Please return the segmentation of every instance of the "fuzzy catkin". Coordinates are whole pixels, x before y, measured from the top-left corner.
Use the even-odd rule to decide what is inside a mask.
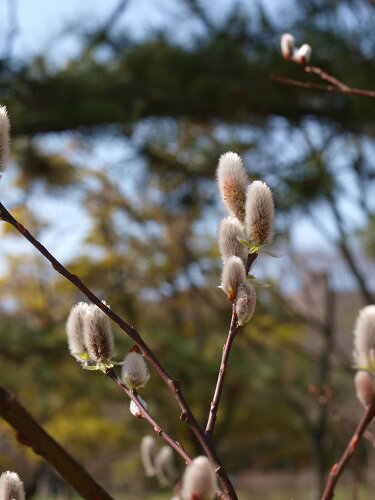
[[[366,408],[370,405],[374,397],[375,393],[374,381],[372,375],[366,371],[360,369],[356,374],[354,379],[357,397],[361,404]]]
[[[228,296],[232,300],[236,297],[237,291],[240,284],[246,282],[246,275],[245,268],[243,262],[240,258],[235,256],[231,256],[224,264],[222,272],[221,283],[221,288]]]
[[[182,500],[212,500],[215,498],[217,486],[217,482],[215,473],[207,457],[201,456],[194,459],[186,469],[182,481],[182,487],[181,494]]]
[[[25,496],[23,484],[21,480],[18,475],[14,472],[7,471],[1,474],[0,479],[0,500],[25,500]]]
[[[220,157],[217,169],[217,180],[220,193],[225,204],[229,212],[243,222],[245,217],[246,188],[248,182],[248,178],[241,159],[240,156],[232,152],[227,152]]]
[[[271,242],[273,234],[274,204],[271,189],[263,182],[258,180],[251,183],[248,187],[246,201],[246,215],[245,224],[247,233],[250,240],[256,244],[263,245]]]
[[[307,64],[310,62],[312,51],[311,46],[307,44],[303,44],[297,51],[295,55],[294,54],[294,59],[300,64]]]
[[[129,352],[126,356],[123,362],[122,369],[122,379],[130,390],[137,389],[144,386],[150,377],[147,368],[146,364],[141,354],[137,352]]]
[[[175,466],[173,450],[170,446],[164,445],[160,450],[157,455],[155,459],[155,469],[156,475],[159,481],[162,485],[173,484],[176,479],[178,474]]]
[[[84,317],[84,337],[90,359],[97,362],[105,362],[111,359],[114,355],[114,347],[113,336],[109,319],[101,309],[95,305],[91,305]],[[103,300],[104,305],[108,305],[104,302]]]
[[[82,354],[87,353],[87,349],[84,337],[84,319],[86,314],[90,307],[90,304],[84,302],[80,302],[73,306],[69,314],[66,324],[66,328],[68,343],[69,351],[76,359],[81,360],[79,355]]]
[[[244,232],[242,225],[236,217],[230,216],[222,219],[219,229],[218,240],[220,252],[224,262],[231,256],[237,256],[243,260],[246,258],[248,251],[245,245],[238,240],[241,239],[245,239]]]
[[[295,41],[294,36],[288,33],[284,33],[281,38],[281,48],[282,56],[286,59],[292,59],[294,51]]]
[[[10,141],[9,136],[9,132],[10,126],[6,108],[4,106],[0,106],[0,175],[4,170],[7,162],[9,150],[9,143]]]
[[[142,461],[145,471],[146,476],[151,477],[155,476],[155,463],[156,451],[155,440],[153,436],[147,435],[142,438],[140,447],[141,453],[141,457]]]
[[[238,288],[237,293],[235,308],[237,316],[237,321],[239,326],[243,326],[249,322],[255,310],[256,304],[256,293],[254,287],[249,283],[241,283]]]
[[[366,369],[375,372],[375,363],[374,365],[375,357],[375,305],[369,305],[360,310],[354,329],[353,335],[354,337],[354,348],[353,355],[355,367],[359,369]]]

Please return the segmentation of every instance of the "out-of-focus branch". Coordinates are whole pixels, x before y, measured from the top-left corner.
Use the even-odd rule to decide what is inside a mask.
[[[14,395],[2,387],[0,387],[0,415],[5,420],[17,431],[17,440],[22,444],[30,446],[36,454],[42,456],[77,492],[83,498],[89,500],[113,500],[111,496],[103,489],[73,457],[44,430],[18,401]]]

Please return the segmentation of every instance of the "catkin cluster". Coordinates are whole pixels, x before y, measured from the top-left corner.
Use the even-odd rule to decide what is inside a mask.
[[[224,203],[230,215],[222,220],[219,228],[218,243],[223,262],[223,268],[221,282],[221,287],[231,301],[234,301],[239,326],[245,325],[251,318],[255,309],[256,301],[256,294],[252,285],[247,281],[246,270],[246,262],[249,246],[254,252],[259,250],[262,246],[271,242],[273,234],[274,205],[272,193],[268,186],[261,181],[257,180],[249,184],[247,175],[241,159],[236,153],[228,152],[220,157],[217,169],[217,178],[219,190]]]
[[[310,45],[304,43],[300,48],[295,48],[295,41],[294,36],[288,33],[284,33],[281,38],[281,49],[282,55],[285,59],[296,62],[301,65],[305,65],[309,63],[311,58],[312,50]]]

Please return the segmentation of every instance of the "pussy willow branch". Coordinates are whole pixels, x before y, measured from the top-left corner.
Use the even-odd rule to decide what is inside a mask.
[[[0,387],[0,415],[5,420],[17,431],[17,438],[20,443],[31,447],[36,454],[42,456],[63,477],[66,482],[72,486],[81,497],[87,500],[114,500],[88,473],[74,458],[42,428],[22,405],[18,401],[14,395],[2,387]]]
[[[364,97],[375,98],[375,91],[371,90],[359,89],[350,87],[333,76],[327,73],[318,67],[312,66],[304,66],[304,72],[315,74],[325,81],[329,81],[330,85],[326,85],[310,82],[304,82],[275,75],[270,75],[270,79],[285,84],[305,88],[322,90],[330,92],[335,92],[359,96]]]
[[[195,418],[186,401],[182,391],[180,382],[172,379],[164,369],[154,354],[142,338],[135,328],[128,324],[112,310],[102,303],[100,299],[84,284],[78,276],[69,272],[37,239],[21,224],[9,213],[2,203],[0,203],[0,218],[11,225],[25,238],[51,263],[53,268],[72,283],[76,287],[94,304],[98,306],[104,313],[140,347],[143,356],[156,371],[171,393],[182,411],[181,419],[187,423],[191,429],[205,453],[210,460],[218,477],[219,481],[231,500],[237,500],[237,496],[233,486],[227,474],[223,468],[215,451],[206,438],[202,429]]]
[[[332,500],[334,496],[334,491],[336,484],[342,473],[346,465],[354,453],[358,445],[360,439],[364,434],[368,426],[375,416],[375,396],[370,405],[366,410],[355,431],[338,463],[334,464],[330,472],[321,500]]]
[[[121,381],[116,374],[112,368],[105,371],[105,375],[115,382],[115,383],[120,389],[123,392],[136,404],[141,415],[141,417],[151,424],[156,434],[166,441],[183,459],[186,465],[190,464],[192,460],[190,456],[186,452],[179,442],[175,441],[169,434],[165,432],[151,415],[148,410],[145,409],[141,403],[138,398],[137,392],[129,390]],[[219,490],[217,490],[217,497],[225,500],[226,496]]]
[[[211,403],[205,431],[206,438],[212,441],[214,429],[216,421],[218,408],[220,403],[227,366],[228,361],[234,339],[241,328],[237,323],[237,317],[235,308],[235,304],[233,304],[231,321],[227,338],[223,348],[222,356],[213,398]],[[258,255],[257,253],[248,253],[248,255],[245,267],[246,277],[249,272],[252,264],[254,262]]]

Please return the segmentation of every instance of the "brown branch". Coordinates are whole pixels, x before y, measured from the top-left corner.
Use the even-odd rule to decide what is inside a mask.
[[[137,405],[140,414],[139,418],[142,418],[152,425],[154,432],[168,443],[183,459],[186,465],[189,465],[192,461],[190,456],[186,452],[179,442],[175,441],[168,433],[164,431],[156,421],[141,403],[138,398],[137,392],[129,390],[121,381],[116,374],[113,369],[108,369],[105,373],[120,389],[123,392]],[[217,497],[225,500],[226,496],[219,490],[217,490]]]
[[[336,484],[342,473],[346,465],[354,453],[358,445],[360,439],[364,434],[368,426],[375,416],[375,396],[367,409],[357,427],[338,463],[334,464],[330,472],[321,500],[332,500],[334,496],[334,491]]]
[[[102,488],[74,458],[42,428],[22,405],[18,401],[14,395],[2,387],[0,387],[0,414],[17,432],[16,437],[20,443],[30,446],[36,454],[42,456],[64,478],[67,483],[71,485],[82,498],[89,500],[113,500],[111,496]]]
[[[330,92],[336,92],[364,97],[375,98],[375,91],[362,89],[353,88],[347,85],[332,75],[329,74],[319,67],[306,65],[302,62],[296,61],[287,57],[286,59],[290,61],[295,62],[303,66],[305,72],[315,74],[323,80],[328,82],[332,85],[325,85],[309,82],[304,82],[275,75],[270,74],[270,79],[284,84],[305,88],[322,90]]]
[[[182,411],[181,419],[187,423],[196,437],[205,453],[210,460],[221,484],[223,488],[231,500],[237,500],[237,496],[233,486],[227,474],[223,468],[215,451],[207,440],[203,431],[194,416],[183,394],[180,382],[172,379],[164,369],[154,354],[142,338],[135,328],[128,324],[112,310],[107,307],[81,280],[78,276],[71,273],[21,224],[8,212],[4,205],[0,203],[0,218],[11,225],[25,238],[51,263],[53,268],[72,283],[76,287],[94,304],[98,306],[104,313],[140,347],[143,356],[155,370],[168,388],[180,407]]]
[[[231,321],[227,339],[223,347],[222,358],[212,401],[210,405],[210,409],[205,431],[205,434],[208,440],[212,441],[213,433],[217,417],[217,413],[221,398],[226,371],[228,361],[234,339],[241,327],[238,326],[235,305],[233,303]],[[258,253],[248,253],[247,262],[246,260],[245,268],[246,276],[249,272],[252,264],[258,256]]]

